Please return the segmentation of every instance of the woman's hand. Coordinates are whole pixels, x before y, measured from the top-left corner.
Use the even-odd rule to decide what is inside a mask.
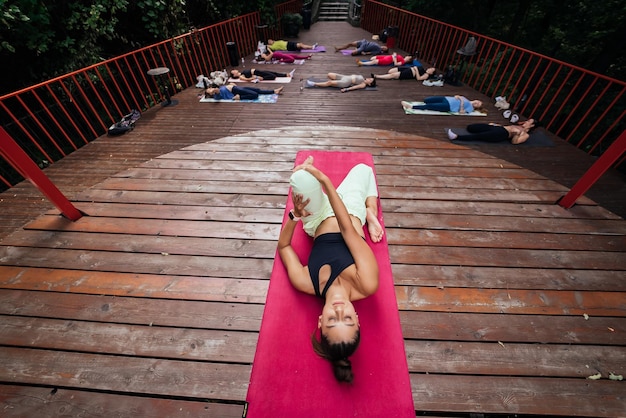
[[[294,206],[293,212],[296,217],[300,218],[305,217],[311,214],[304,208],[310,203],[310,199],[308,197],[305,201],[303,198],[303,195],[301,194],[292,193],[292,199]]]

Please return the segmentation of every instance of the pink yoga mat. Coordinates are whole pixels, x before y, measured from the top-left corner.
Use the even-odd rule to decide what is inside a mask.
[[[326,48],[323,46],[317,46],[316,48],[312,49],[303,49],[299,51],[302,53],[313,53],[326,52]]]
[[[400,324],[386,237],[380,243],[372,244],[366,231],[366,237],[378,261],[380,273],[380,287],[374,295],[354,303],[361,322],[361,344],[351,359],[355,376],[352,384],[339,383],[335,380],[330,363],[314,354],[309,338],[316,328],[322,304],[320,299],[297,291],[293,288],[278,254],[275,259],[247,396],[247,418],[296,418],[359,417],[386,418],[415,416],[403,338]],[[311,151],[299,151],[294,164],[300,164],[310,155],[314,156],[316,166],[326,173],[337,186],[355,164],[364,163],[374,167],[372,155],[365,153]],[[300,226],[295,230],[292,245],[305,265],[313,239],[306,235]],[[283,223],[293,205],[289,194]],[[383,225],[382,209],[378,218]]]

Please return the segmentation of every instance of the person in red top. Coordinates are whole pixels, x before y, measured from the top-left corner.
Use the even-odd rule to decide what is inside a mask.
[[[395,52],[391,55],[377,55],[373,56],[368,60],[356,60],[358,66],[390,66],[388,65],[398,66],[411,64],[413,60],[413,57],[409,55],[405,56],[398,56]]]

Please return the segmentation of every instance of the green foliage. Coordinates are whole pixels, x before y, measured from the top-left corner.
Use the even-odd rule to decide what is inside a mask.
[[[162,39],[172,37],[180,34],[189,28],[184,18],[185,14],[185,0],[142,0],[137,2],[144,28],[152,35],[154,39]]]
[[[435,2],[427,0],[386,1],[382,2],[432,18],[529,49],[551,57],[619,79],[626,80],[626,59],[623,52],[626,48],[626,3],[622,0],[609,0],[601,2],[590,0],[569,1],[565,0],[513,0],[509,1],[485,0],[451,0],[444,2]]]

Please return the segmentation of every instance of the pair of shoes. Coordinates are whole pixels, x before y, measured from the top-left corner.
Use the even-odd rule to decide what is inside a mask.
[[[318,43],[314,43],[312,46],[313,51],[314,50],[318,47]]]
[[[438,86],[440,87],[444,85],[444,81],[442,80],[438,80],[434,81],[431,81],[431,86]]]
[[[458,135],[452,131],[452,130],[448,128],[447,131],[447,135],[450,140],[454,140],[458,138]]]
[[[433,82],[429,80],[424,80],[423,83],[423,85],[428,86],[433,86]]]
[[[306,80],[306,86],[309,87],[315,87],[315,83],[314,82],[310,80]]]
[[[289,75],[289,77],[293,77],[294,73],[295,73],[295,69],[293,69],[288,73]]]
[[[503,113],[503,117],[506,119],[510,119],[508,120],[512,123],[517,123],[519,120],[519,115],[518,115],[507,109]]]

